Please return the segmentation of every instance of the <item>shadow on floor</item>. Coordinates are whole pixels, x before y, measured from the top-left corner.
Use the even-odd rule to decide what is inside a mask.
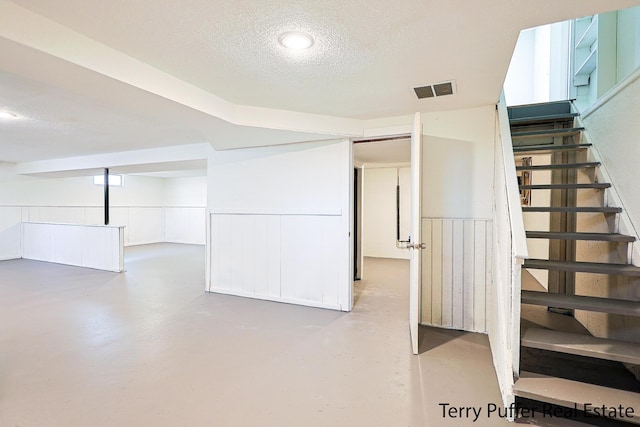
[[[469,342],[486,345],[486,336],[482,334],[478,334],[470,332],[437,328],[428,326],[420,325],[419,328],[419,354],[427,352],[454,340],[463,340]]]

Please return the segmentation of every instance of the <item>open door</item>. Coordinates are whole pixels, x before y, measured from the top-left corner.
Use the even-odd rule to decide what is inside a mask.
[[[410,293],[409,297],[410,301],[409,315],[410,331],[413,354],[418,354],[418,334],[420,310],[421,293],[421,250],[424,247],[421,241],[421,181],[422,139],[422,126],[420,113],[415,113],[411,141],[411,230],[409,247],[411,251],[410,260]]]

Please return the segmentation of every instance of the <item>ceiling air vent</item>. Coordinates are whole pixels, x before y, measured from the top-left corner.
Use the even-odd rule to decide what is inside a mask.
[[[414,90],[418,99],[430,98],[451,95],[455,93],[455,85],[454,81],[448,81],[431,85],[419,87],[415,87]]]
[[[416,94],[419,99],[430,98],[435,96],[434,93],[432,86],[425,86],[421,87],[413,88]]]

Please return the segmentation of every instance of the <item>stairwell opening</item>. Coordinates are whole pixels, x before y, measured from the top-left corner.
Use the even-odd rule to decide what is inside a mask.
[[[623,208],[611,204],[607,191],[611,186],[599,171],[601,163],[590,142],[585,138],[578,114],[570,101],[510,107],[510,115],[513,149],[520,181],[521,196],[528,192],[530,204],[522,207],[530,257],[522,267],[521,378],[516,384],[516,394],[527,399],[520,403],[531,407],[536,401],[565,406],[570,402],[580,403],[598,393],[600,401],[619,400],[622,405],[636,405],[640,400],[640,384],[630,372],[637,371],[640,364],[640,342],[637,332],[640,325],[640,302],[629,295],[628,290],[640,286],[640,268],[630,264],[630,246],[636,237],[620,233],[618,217]],[[547,391],[534,389],[532,378],[543,379]],[[564,390],[563,397],[551,391],[550,383]],[[523,178],[525,172],[529,173],[528,184]]]

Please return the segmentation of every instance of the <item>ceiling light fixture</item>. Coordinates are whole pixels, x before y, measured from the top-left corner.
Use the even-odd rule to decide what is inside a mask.
[[[0,119],[12,119],[18,117],[14,114],[6,111],[0,111]]]
[[[313,45],[314,41],[310,35],[300,32],[288,32],[283,34],[279,38],[279,42],[285,47],[292,50],[304,50],[309,48]]]

